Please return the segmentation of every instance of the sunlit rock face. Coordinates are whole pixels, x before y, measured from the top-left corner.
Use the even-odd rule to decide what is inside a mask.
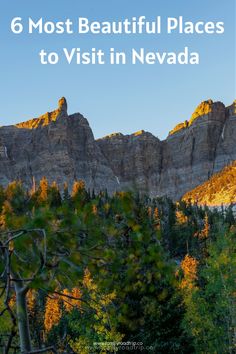
[[[52,112],[48,112],[38,118],[34,118],[25,122],[24,122],[14,125],[18,128],[34,129],[40,127],[49,125],[51,122],[55,122],[61,115],[67,116],[67,102],[66,100],[63,96],[58,102],[58,108]]]
[[[236,118],[235,103],[227,108],[220,102],[205,101],[199,105],[190,119],[171,132],[166,140],[161,141],[150,133],[142,130],[130,135],[115,133],[96,141],[87,120],[80,114],[67,115],[67,99],[61,98],[57,109],[32,120],[12,126],[0,127],[0,184],[5,185],[14,179],[21,179],[26,186],[31,187],[34,178],[37,182],[45,175],[51,183],[55,180],[62,188],[64,182],[68,182],[70,187],[76,179],[84,179],[87,188],[98,190],[107,189],[110,194],[117,190],[134,189],[153,196],[167,195],[174,199],[180,198],[183,194],[209,179],[216,172],[236,159],[236,147],[235,143],[236,129]]]
[[[183,129],[185,129],[191,126],[197,118],[204,116],[212,112],[213,106],[214,108],[213,101],[211,100],[206,100],[208,101],[203,101],[195,110],[192,115],[189,121],[186,120],[185,122],[181,123],[178,124],[174,129],[169,132],[169,135],[172,135],[178,132]]]

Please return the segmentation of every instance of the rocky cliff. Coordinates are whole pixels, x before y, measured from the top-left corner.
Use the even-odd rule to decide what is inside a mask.
[[[236,129],[236,107],[235,103],[231,106],[226,108],[223,103],[218,102],[214,103],[210,100],[200,103],[195,111],[189,121],[186,121],[172,130],[166,140],[160,141],[149,133],[142,132],[138,135],[125,136],[118,134],[106,137],[97,141],[112,169],[118,177],[122,186],[134,185],[140,190],[147,191],[151,196],[168,194],[167,195],[174,199],[180,198],[183,194],[209,179],[211,176],[236,159],[236,147],[235,143]]]
[[[82,179],[86,182],[87,188],[98,190],[106,188],[111,192],[118,190],[134,188],[152,196],[167,195],[174,199],[178,199],[188,191],[205,182],[214,174],[236,159],[236,101],[231,107],[226,107],[222,103],[209,100],[201,103],[197,108],[190,119],[180,124],[172,130],[166,140],[161,141],[150,133],[142,131],[129,135],[124,135],[116,133],[96,141],[86,119],[80,114],[67,115],[67,101],[62,98],[57,109],[38,118],[12,126],[0,127],[0,184],[5,185],[15,179],[21,179],[26,185],[31,186],[34,177],[38,182],[42,176],[46,176],[52,183],[55,179],[60,186],[66,181],[71,185],[75,179]]]
[[[37,183],[44,175],[51,182],[55,180],[61,187],[66,180],[70,187],[75,179],[83,179],[86,183],[87,187],[97,190],[107,188],[109,192],[114,191],[118,184],[113,172],[106,159],[98,147],[88,122],[81,114],[75,114],[68,116],[66,100],[64,98],[59,101],[59,108],[53,112],[48,113],[38,118],[13,126],[0,127],[0,184],[5,185],[9,182],[15,179],[21,179],[27,186],[31,186],[34,177]]]

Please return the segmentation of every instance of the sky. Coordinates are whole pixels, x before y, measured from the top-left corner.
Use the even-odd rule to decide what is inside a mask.
[[[0,125],[7,125],[31,119],[56,108],[58,99],[63,96],[67,98],[69,114],[80,112],[88,119],[96,138],[115,132],[130,134],[141,129],[149,131],[163,140],[175,125],[190,118],[197,105],[203,100],[212,99],[229,105],[236,99],[235,84],[235,0],[200,0],[196,1],[182,0],[148,0],[144,1],[130,0],[39,0],[2,0],[0,15],[0,41],[1,45],[0,60]],[[193,35],[168,34],[154,35],[83,35],[33,34],[23,33],[19,35],[11,33],[11,22],[14,17],[21,17],[25,26],[29,17],[38,21],[42,16],[45,21],[63,21],[69,18],[75,23],[78,17],[86,17],[93,21],[119,21],[134,17],[144,16],[151,22],[158,16],[163,18],[183,16],[185,21],[224,21],[226,32],[222,35],[211,34]],[[130,52],[132,48],[138,50],[143,47],[147,52],[165,52],[182,51],[186,45],[191,51],[200,53],[200,65],[133,65],[129,63],[125,65],[68,65],[64,59],[56,65],[41,65],[38,53],[42,49],[61,53],[62,48],[81,48],[82,52],[93,48],[102,49],[106,52],[112,47],[119,51]]]

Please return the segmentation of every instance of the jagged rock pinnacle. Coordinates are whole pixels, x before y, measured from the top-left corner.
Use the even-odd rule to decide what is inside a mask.
[[[61,97],[63,98],[60,98],[58,102],[58,106],[59,110],[67,113],[67,102],[65,97]]]
[[[48,112],[44,114],[38,118],[34,118],[25,122],[20,123],[16,124],[16,128],[33,129],[38,128],[39,126],[43,127],[48,125],[52,122],[54,122],[59,118],[62,116],[67,116],[67,103],[66,99],[63,97],[59,99],[58,104],[58,108],[52,112]]]

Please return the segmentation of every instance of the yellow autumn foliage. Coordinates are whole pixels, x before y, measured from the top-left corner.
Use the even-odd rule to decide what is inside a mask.
[[[81,298],[82,294],[79,288],[73,288],[72,291],[67,290],[69,289],[64,289],[63,292],[63,294],[67,296],[63,297],[61,297],[63,302],[64,307],[67,313],[73,310],[73,308],[80,308],[81,306],[81,302],[79,299]],[[69,298],[72,297],[74,298]]]
[[[58,324],[61,318],[62,314],[61,303],[59,295],[56,294],[51,297],[48,297],[46,303],[44,319],[44,326],[47,333],[52,329],[52,327]]]
[[[180,288],[183,289],[192,289],[194,286],[195,288],[195,283],[197,279],[197,273],[198,261],[194,258],[187,254],[181,263],[181,268],[183,272],[183,278],[180,284]]]
[[[187,216],[185,216],[183,212],[179,210],[177,210],[176,213],[176,220],[179,225],[181,225],[187,223],[188,219]]]

